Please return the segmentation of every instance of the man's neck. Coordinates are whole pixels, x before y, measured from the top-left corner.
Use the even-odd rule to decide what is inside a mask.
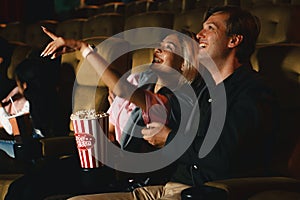
[[[217,67],[218,70],[212,71],[212,76],[216,84],[218,84],[225,80],[228,77],[232,74],[234,73],[234,71],[242,65],[236,58],[232,59],[229,59],[225,60],[222,62],[216,63]]]

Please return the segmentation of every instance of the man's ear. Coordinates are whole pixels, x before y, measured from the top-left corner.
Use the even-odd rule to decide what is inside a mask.
[[[231,36],[229,41],[228,46],[229,48],[233,48],[237,46],[241,43],[243,39],[243,35],[241,35],[235,34]]]
[[[4,61],[3,57],[0,57],[0,64]]]

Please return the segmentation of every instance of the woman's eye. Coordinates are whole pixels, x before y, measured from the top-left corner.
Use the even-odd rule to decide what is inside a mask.
[[[165,49],[173,52],[174,50],[175,49],[171,46],[173,45],[166,45]]]

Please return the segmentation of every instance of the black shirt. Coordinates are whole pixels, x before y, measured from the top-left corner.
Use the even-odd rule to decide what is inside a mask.
[[[271,145],[276,135],[277,115],[277,103],[273,93],[267,86],[257,72],[253,70],[250,65],[243,65],[236,70],[220,84],[214,86],[211,81],[202,82],[198,89],[198,96],[200,111],[200,121],[197,132],[192,144],[177,162],[177,169],[170,181],[178,182],[190,185],[200,185],[208,181],[245,176],[260,175],[266,172],[270,158]],[[209,133],[214,135],[216,143],[212,149],[207,155],[202,158],[199,157],[199,151],[207,134],[209,128]],[[224,125],[220,122],[222,113],[218,111],[225,108]],[[211,118],[212,114],[212,102],[217,102],[213,110],[215,118]],[[225,87],[225,102],[219,102],[224,100],[224,95],[222,95],[222,87]],[[221,123],[221,132],[218,129]],[[219,138],[217,133],[221,133]],[[210,141],[210,144],[215,143]]]

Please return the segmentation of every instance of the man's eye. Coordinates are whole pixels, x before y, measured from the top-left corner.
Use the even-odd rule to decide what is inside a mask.
[[[209,31],[210,30],[214,30],[214,28],[212,26],[208,26]]]

